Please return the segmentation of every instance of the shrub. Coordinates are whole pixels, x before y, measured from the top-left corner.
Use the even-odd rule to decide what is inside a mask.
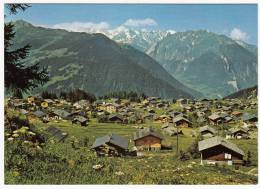
[[[198,143],[202,138],[200,134],[191,145],[188,149],[187,152],[188,153],[189,153],[192,158],[195,159],[200,157],[200,153],[198,147]]]
[[[188,153],[181,150],[180,150],[179,154],[179,158],[181,161],[185,161],[190,159],[190,157]]]

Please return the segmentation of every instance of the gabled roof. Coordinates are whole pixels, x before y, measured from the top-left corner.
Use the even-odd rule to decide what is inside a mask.
[[[70,116],[70,115],[71,114],[66,111],[61,109],[57,109],[53,111],[53,113],[63,118],[66,118]]]
[[[53,126],[49,126],[45,131],[49,133],[53,138],[54,136],[54,140],[55,138],[58,142],[63,140],[69,135],[65,132],[64,132],[57,128]]]
[[[82,123],[87,121],[87,119],[85,117],[81,116],[77,115],[79,116],[75,116],[74,120],[76,120]]]
[[[20,112],[25,115],[29,113],[28,111],[24,109],[20,109]]]
[[[115,117],[120,118],[118,119],[123,120],[123,116],[119,114],[112,114],[111,116],[110,114],[108,118],[109,120]]]
[[[256,118],[258,117],[253,114],[245,113],[244,113],[242,117],[243,120],[245,121]]]
[[[109,134],[111,135],[106,135],[102,137],[97,138],[91,148],[93,149],[106,144],[109,143],[110,143],[126,150],[127,148],[128,150],[128,140],[118,135],[114,134]]]
[[[40,118],[46,115],[47,114],[39,110],[38,110],[34,112],[33,111],[33,115],[34,115]]]
[[[247,133],[244,129],[238,128],[231,128],[227,131],[232,134],[233,134],[239,131],[246,133]]]
[[[216,136],[208,139],[202,140],[204,141],[199,141],[198,145],[199,147],[199,151],[202,151],[216,146],[221,145],[239,154],[244,155],[243,149],[242,151],[241,149],[237,147],[238,146],[226,140],[219,136]]]
[[[214,129],[215,128],[209,127],[207,124],[206,126],[200,127],[199,130],[200,132],[209,131],[214,134],[218,132]]]
[[[169,127],[174,127],[174,124],[172,123],[167,122],[165,123],[160,127],[163,129]]]
[[[207,117],[211,120],[215,120],[223,118],[219,115],[215,113],[214,113],[209,116]]]
[[[151,135],[158,138],[163,139],[163,137],[153,129],[151,128],[144,128],[146,129],[142,129],[138,131],[133,134],[133,139],[135,140]]]
[[[185,122],[191,123],[189,120],[181,116],[176,116],[178,117],[173,118],[173,122],[176,123],[182,120],[187,121]]]

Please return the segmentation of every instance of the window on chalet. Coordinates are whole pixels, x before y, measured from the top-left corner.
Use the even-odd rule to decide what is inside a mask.
[[[231,157],[232,159],[231,154],[225,153],[225,159],[231,159]]]

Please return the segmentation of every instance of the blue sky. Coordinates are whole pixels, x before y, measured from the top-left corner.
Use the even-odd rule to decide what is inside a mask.
[[[55,26],[59,28],[74,27],[80,27],[79,30],[83,27],[89,27],[101,29],[112,29],[121,26],[142,29],[160,29],[165,30],[170,29],[176,31],[181,31],[202,29],[206,29],[213,32],[224,34],[236,39],[240,39],[252,44],[257,44],[257,5],[251,4],[230,5],[226,4],[220,5],[184,5],[148,4],[144,5],[126,4],[32,4],[32,7],[14,16],[7,16],[7,20],[12,20],[23,19],[37,25],[51,26]]]

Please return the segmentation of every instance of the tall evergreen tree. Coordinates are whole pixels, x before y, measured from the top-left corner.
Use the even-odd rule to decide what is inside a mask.
[[[30,66],[26,66],[26,59],[28,55],[30,49],[30,45],[28,44],[23,47],[16,49],[12,49],[13,44],[13,40],[15,36],[14,26],[10,21],[9,23],[5,23],[4,28],[4,55],[5,61],[4,59],[5,65],[5,88],[15,96],[22,97],[23,92],[27,93],[30,90],[37,87],[38,85],[42,85],[49,80],[48,74],[46,68],[40,68],[38,63],[34,65]],[[30,6],[26,4],[7,4],[6,7],[10,12],[10,14],[16,14],[20,10],[24,11]]]

